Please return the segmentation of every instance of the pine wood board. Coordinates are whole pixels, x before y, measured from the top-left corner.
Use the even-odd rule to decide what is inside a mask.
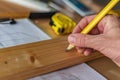
[[[0,80],[21,80],[25,79],[39,75],[40,75],[53,71],[64,68],[77,64],[81,64],[80,63],[96,59],[101,57],[104,56],[97,52],[93,52],[95,53],[89,56],[84,56],[83,54],[77,53],[78,52],[74,49],[68,52],[65,51],[66,47],[68,46],[67,37],[59,37],[59,38],[43,41],[33,43],[17,46],[1,49],[0,50]]]

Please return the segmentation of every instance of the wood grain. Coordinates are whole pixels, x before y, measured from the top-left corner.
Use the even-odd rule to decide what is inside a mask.
[[[68,45],[67,38],[65,37],[59,37],[61,38],[51,39],[53,40],[42,41],[34,43],[27,44],[13,47],[2,49],[0,49],[0,80],[20,80],[28,78],[39,75],[43,74],[60,69],[67,67],[84,62],[92,60],[104,56],[97,52],[89,56],[84,56],[83,54],[77,53],[75,49],[71,50],[70,52],[66,52],[65,50]]]
[[[7,2],[4,0],[0,0],[0,18],[25,18],[29,16],[30,10],[30,9],[24,7],[11,3]]]

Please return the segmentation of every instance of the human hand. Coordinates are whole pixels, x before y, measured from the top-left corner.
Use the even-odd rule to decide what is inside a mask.
[[[74,29],[72,33],[72,34],[69,35],[68,39],[69,43],[75,46],[76,46],[77,51],[81,53],[82,53],[87,56],[87,55],[91,54],[92,50],[94,49],[99,51],[112,60],[119,66],[120,66],[120,21],[116,16],[112,15],[108,15],[101,20],[92,31],[88,34],[80,34],[80,33],[84,27],[86,27],[91,20],[96,16],[94,15],[90,16],[88,16],[82,19]]]

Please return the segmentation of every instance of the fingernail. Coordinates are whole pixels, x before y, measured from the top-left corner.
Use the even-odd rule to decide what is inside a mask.
[[[74,43],[76,40],[77,39],[73,36],[70,36],[69,39],[70,43]]]
[[[90,53],[91,52],[85,51],[84,54],[86,56],[88,56]]]

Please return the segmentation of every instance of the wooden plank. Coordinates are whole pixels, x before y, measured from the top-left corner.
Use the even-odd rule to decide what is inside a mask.
[[[92,60],[104,56],[97,52],[89,56],[84,56],[83,54],[77,53],[75,49],[71,50],[70,52],[66,52],[65,50],[68,45],[67,38],[65,37],[61,37],[59,38],[58,38],[50,40],[37,42],[23,45],[13,47],[2,49],[0,49],[0,80],[20,80],[28,78],[39,75],[47,73],[53,71],[63,68],[67,67],[84,62]]]
[[[4,0],[0,0],[0,18],[25,18],[29,16],[30,10],[30,9],[24,7],[11,3],[7,2]]]

